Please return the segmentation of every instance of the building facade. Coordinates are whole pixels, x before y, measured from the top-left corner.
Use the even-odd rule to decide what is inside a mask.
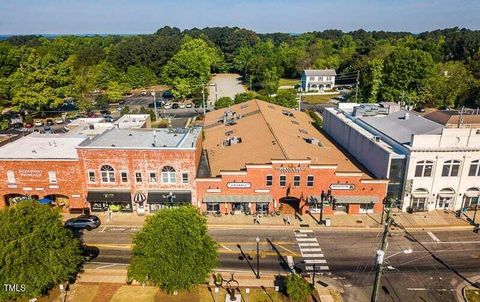
[[[381,212],[388,182],[384,179],[375,179],[352,162],[349,157],[338,149],[322,134],[312,126],[310,117],[303,112],[293,112],[283,107],[256,100],[236,105],[226,110],[217,110],[207,114],[204,129],[205,136],[204,147],[210,170],[209,177],[200,177],[196,179],[198,206],[204,212],[221,214],[254,213],[266,214],[274,212],[303,214],[307,212],[318,212],[323,204],[324,213],[331,213],[341,211],[353,214]]]
[[[320,92],[331,89],[335,86],[335,81],[336,73],[334,69],[313,70],[304,70],[301,75],[301,87],[303,92]]]
[[[333,139],[352,154],[363,165],[377,177],[386,177],[390,179],[388,195],[396,201],[399,208],[405,211],[428,211],[437,209],[456,210],[469,208],[477,203],[480,189],[480,174],[477,169],[480,158],[480,128],[449,128],[425,118],[415,113],[402,110],[390,113],[379,105],[339,104],[339,108],[325,109],[324,114],[324,129]],[[373,107],[366,111],[365,107]]]

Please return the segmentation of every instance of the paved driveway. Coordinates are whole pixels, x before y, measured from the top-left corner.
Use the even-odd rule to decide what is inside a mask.
[[[213,105],[218,98],[225,97],[229,97],[233,99],[236,94],[246,92],[244,87],[241,81],[241,76],[238,74],[216,74],[210,82],[210,85],[216,84],[217,91],[215,91],[215,86],[209,86],[208,87],[208,94],[209,92],[208,101],[209,105]]]

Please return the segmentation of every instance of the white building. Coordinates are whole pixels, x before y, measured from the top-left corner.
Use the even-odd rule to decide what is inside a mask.
[[[480,189],[480,128],[447,128],[415,113],[402,110],[388,110],[385,106],[374,104],[341,104],[336,108],[329,108],[324,111],[324,129],[330,136],[348,151],[376,177],[385,177],[390,179],[388,193],[404,211],[428,211],[438,209],[458,210],[471,207],[478,201]]]
[[[325,69],[321,70],[303,70],[301,77],[301,85],[302,91],[307,92],[320,92],[331,89],[335,86],[335,81],[336,73],[334,69]]]

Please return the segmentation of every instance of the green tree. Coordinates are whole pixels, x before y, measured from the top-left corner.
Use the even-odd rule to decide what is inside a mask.
[[[110,81],[108,84],[107,89],[107,93],[106,93],[108,101],[113,102],[117,102],[123,99],[123,95],[128,89],[124,86],[115,81]]]
[[[254,99],[257,95],[257,93],[249,91],[250,92],[240,93],[236,94],[234,98],[234,104],[238,104],[244,102]]]
[[[271,95],[276,93],[278,89],[279,85],[279,76],[276,68],[271,68],[273,69],[265,69],[261,75],[260,79],[260,83],[263,88],[267,94]]]
[[[364,94],[366,100],[370,103],[376,103],[378,99],[379,93],[382,85],[383,69],[383,60],[376,58],[369,62],[365,71],[362,80],[363,85],[362,90]]]
[[[401,47],[394,50],[385,60],[383,66],[383,74],[382,97],[384,100],[395,101],[400,99],[403,93],[417,93],[421,91],[431,74],[434,64],[430,54],[420,50],[413,50],[403,47]]]
[[[210,46],[202,39],[193,39],[189,37],[186,37],[181,44],[180,49],[167,63],[163,69],[162,78],[165,83],[173,86],[175,90],[179,90],[179,94],[185,97],[191,94],[195,89],[197,84],[198,85],[207,83],[210,78],[212,68],[221,61],[220,55],[216,49]],[[190,88],[183,87],[189,84]]]
[[[144,87],[150,86],[156,84],[157,79],[156,78],[155,74],[152,70],[145,66],[129,66],[127,72],[127,77],[131,86],[131,87],[135,88]]]
[[[180,208],[163,209],[148,218],[142,230],[135,235],[131,263],[128,269],[128,277],[139,282],[150,282],[168,292],[191,289],[195,285],[205,282],[217,263],[217,246],[208,233],[205,218],[201,216],[195,208],[191,206],[178,207]]]
[[[461,98],[466,96],[468,90],[474,86],[474,78],[462,62],[455,61],[444,63],[440,63],[435,66],[433,70],[432,76],[428,79],[425,90],[425,96],[429,105],[439,108],[452,108],[464,101]]]
[[[313,290],[312,286],[303,278],[297,274],[292,274],[287,276],[285,281],[286,289],[288,297],[294,301],[306,301],[307,297],[312,294]]]
[[[229,97],[220,97],[215,103],[215,109],[219,109],[228,107],[234,104],[233,100]]]
[[[66,281],[77,271],[82,260],[79,241],[72,236],[71,232],[63,227],[61,215],[58,210],[46,205],[41,205],[35,200],[22,201],[15,206],[8,207],[0,211],[0,258],[0,284],[24,284],[26,289],[24,292],[8,291],[0,290],[0,300],[6,299],[29,298],[41,295],[58,283]]]
[[[274,103],[278,105],[290,108],[296,108],[298,105],[296,98],[297,95],[295,90],[289,89],[285,89],[287,90],[279,90],[277,94],[274,99]]]

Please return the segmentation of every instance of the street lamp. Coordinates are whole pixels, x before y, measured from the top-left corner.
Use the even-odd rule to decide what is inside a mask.
[[[259,245],[260,239],[257,235],[255,242],[256,240],[257,254],[256,256],[257,260],[257,270],[256,279],[260,279],[259,264]]]
[[[386,260],[392,257],[402,253],[406,254],[410,254],[414,251],[410,248],[403,250],[393,254],[383,259],[384,260]]]

